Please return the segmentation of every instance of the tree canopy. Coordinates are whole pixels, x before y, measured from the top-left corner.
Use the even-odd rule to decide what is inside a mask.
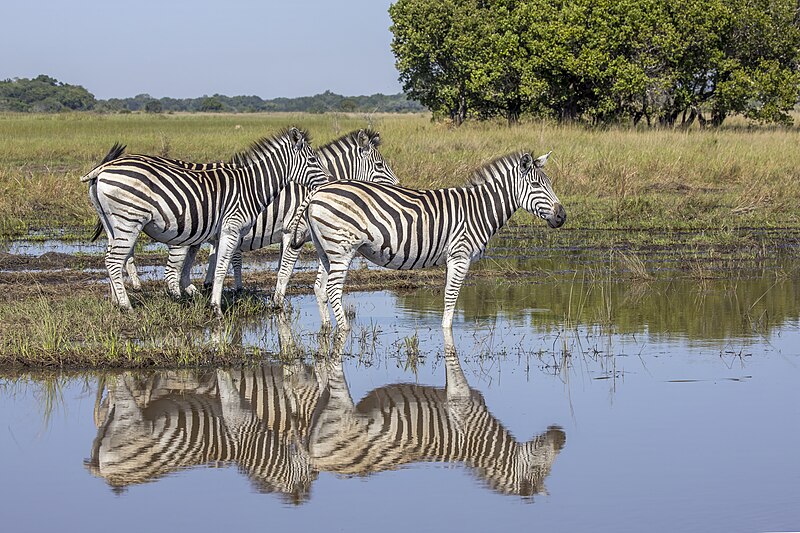
[[[665,125],[690,124],[698,119],[703,124],[720,125],[730,114],[740,114],[757,121],[788,123],[800,89],[800,4],[792,0],[400,0],[389,7],[393,36],[392,47],[405,93],[430,108],[437,117],[450,117],[457,125],[469,116],[483,118],[500,115],[513,124],[523,113],[566,120],[582,120],[595,124],[628,121]]]
[[[257,96],[229,96],[217,94],[195,98],[155,98],[148,94],[141,94],[128,98],[113,98],[106,100],[98,100],[82,86],[65,84],[44,74],[32,79],[23,78],[0,80],[0,111],[35,112],[47,112],[95,110],[101,112],[121,112],[142,111],[150,113],[173,112],[265,112],[273,111],[306,112],[322,113],[327,112],[418,112],[426,110],[423,106],[402,93],[391,95],[378,94],[346,97],[329,91],[312,96],[288,98],[263,99]]]

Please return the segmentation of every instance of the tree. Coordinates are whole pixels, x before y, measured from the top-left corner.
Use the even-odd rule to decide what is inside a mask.
[[[205,112],[217,112],[221,111],[225,108],[222,103],[218,97],[218,94],[210,97],[204,97],[200,105],[200,111]]]
[[[404,90],[434,112],[434,117],[450,116],[457,125],[469,115],[483,118],[500,115],[513,125],[523,113],[598,124],[628,120],[668,126],[683,124],[720,125],[729,114],[740,114],[757,121],[790,123],[790,111],[800,96],[800,9],[794,0],[400,0],[390,7],[394,37],[392,47]]]
[[[147,113],[162,113],[162,105],[160,101],[155,99],[150,99],[152,100],[147,101],[144,107],[144,111]]]

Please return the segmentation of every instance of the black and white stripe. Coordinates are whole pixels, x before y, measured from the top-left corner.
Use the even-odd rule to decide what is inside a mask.
[[[481,394],[469,387],[454,349],[448,349],[446,341],[445,355],[446,385],[445,389],[411,384],[391,385],[374,390],[355,405],[349,392],[340,357],[318,362],[318,374],[326,377],[309,433],[308,455],[314,468],[343,475],[363,475],[397,468],[407,463],[426,462],[461,463],[489,487],[501,493],[529,496],[545,491],[544,481],[566,440],[564,430],[554,426],[527,442],[518,442],[489,411]]]
[[[168,244],[170,248],[168,279],[172,292],[179,294],[183,288],[189,292],[189,269],[198,246],[212,238],[218,239],[218,256],[211,301],[216,312],[220,315],[222,287],[231,257],[242,235],[248,232],[258,215],[271,203],[282,188],[292,181],[314,188],[328,181],[329,175],[310,146],[306,132],[290,127],[274,137],[256,142],[249,151],[237,155],[231,163],[203,165],[201,170],[162,158],[142,156],[121,156],[121,150],[115,146],[103,162],[81,179],[89,182],[89,195],[108,237],[106,261],[114,301],[123,309],[130,309],[131,305],[123,284],[122,267],[131,255],[139,232],[143,231],[156,241]]]
[[[241,252],[259,249],[272,244],[281,244],[280,266],[278,272],[274,301],[277,306],[282,306],[288,282],[299,255],[299,249],[288,246],[292,236],[284,233],[284,227],[290,222],[298,207],[310,193],[310,189],[297,183],[291,183],[281,191],[273,202],[257,218],[249,232],[242,237],[242,241],[231,262],[233,266],[236,289],[242,288],[241,267]],[[320,160],[332,175],[334,180],[347,180],[366,181],[394,185],[398,183],[398,179],[378,149],[381,142],[379,133],[369,129],[351,132],[318,148],[317,153]],[[211,283],[216,255],[212,252],[205,282],[207,286]],[[303,242],[310,242],[310,237],[306,234]]]
[[[342,305],[342,290],[349,265],[357,252],[377,265],[394,269],[414,269],[446,264],[447,272],[442,327],[451,328],[456,300],[470,263],[482,255],[490,238],[506,223],[518,208],[522,208],[546,220],[550,227],[557,228],[566,221],[566,213],[552,189],[551,182],[542,169],[549,154],[535,160],[527,153],[505,156],[485,165],[473,175],[472,185],[460,188],[417,190],[371,183],[349,182],[332,183],[322,187],[308,198],[288,227],[290,233],[298,232],[304,217],[322,265],[315,287],[324,325],[330,325],[326,306],[329,298],[337,325],[343,330],[350,329]]]
[[[161,372],[146,380],[140,380],[129,372],[113,379],[100,390],[95,418],[98,430],[86,466],[93,474],[106,480],[114,490],[122,490],[131,485],[153,481],[178,470],[201,465],[234,465],[251,480],[255,488],[262,492],[277,492],[286,496],[295,504],[307,499],[310,487],[317,474],[311,467],[303,447],[296,444],[306,439],[311,415],[317,401],[318,387],[307,367],[300,365],[292,374],[277,365],[250,370],[206,372]]]

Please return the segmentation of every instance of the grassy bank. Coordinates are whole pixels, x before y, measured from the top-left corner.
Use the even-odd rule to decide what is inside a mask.
[[[458,129],[431,123],[426,116],[392,115],[363,116],[335,114],[313,115],[286,114],[252,115],[114,115],[70,114],[52,115],[0,114],[0,237],[14,238],[39,229],[49,233],[68,227],[67,238],[85,239],[95,216],[79,177],[93,167],[115,140],[127,144],[131,152],[160,154],[193,161],[225,160],[257,138],[274,133],[279,128],[293,123],[309,129],[317,145],[370,123],[383,134],[383,152],[405,185],[413,187],[438,187],[462,184],[472,169],[497,156],[523,148],[538,154],[554,150],[548,168],[556,190],[570,214],[566,228],[689,231],[704,230],[709,239],[723,239],[732,228],[800,228],[800,129],[752,128],[734,122],[720,130],[664,130],[638,131],[630,129],[591,130],[580,127],[537,122],[509,128],[496,123],[468,123]],[[518,214],[515,222],[531,221],[528,215]]]

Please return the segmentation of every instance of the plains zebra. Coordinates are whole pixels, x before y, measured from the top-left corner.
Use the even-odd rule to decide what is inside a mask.
[[[242,288],[241,269],[241,252],[255,250],[272,244],[281,243],[281,252],[274,301],[277,306],[282,305],[288,282],[299,255],[299,247],[288,246],[292,236],[284,233],[284,227],[289,223],[298,207],[306,198],[311,190],[295,182],[285,187],[273,202],[258,217],[249,232],[243,236],[241,244],[232,259],[236,288]],[[367,128],[349,133],[318,148],[317,153],[321,163],[332,173],[334,180],[346,180],[369,181],[377,183],[398,184],[397,178],[378,150],[380,142],[380,134]],[[215,254],[210,255],[205,285],[210,284],[214,270]],[[310,236],[306,233],[302,242],[310,242]]]
[[[550,153],[535,160],[527,153],[504,156],[485,165],[473,175],[471,186],[445,189],[417,190],[370,183],[331,183],[321,188],[306,200],[288,227],[290,234],[297,231],[304,216],[321,262],[315,289],[324,327],[329,324],[326,302],[329,298],[338,327],[344,330],[350,329],[342,305],[342,290],[349,265],[357,252],[380,266],[396,269],[417,269],[447,263],[447,272],[442,327],[451,328],[456,300],[470,263],[482,255],[489,240],[520,207],[546,220],[551,228],[557,228],[566,221],[566,213],[552,189],[551,182],[542,169]],[[292,246],[299,244],[293,239]]]
[[[117,492],[129,486],[152,481],[175,471],[201,465],[234,465],[251,480],[256,489],[262,492],[278,492],[296,504],[307,499],[310,487],[317,474],[310,466],[303,447],[296,444],[306,438],[310,418],[317,400],[318,386],[305,365],[291,372],[286,368],[265,365],[260,368],[235,371],[198,372],[159,372],[146,379],[137,378],[130,372],[103,381],[95,409],[95,421],[98,431],[85,466],[95,475],[104,479]]]
[[[391,385],[374,390],[356,405],[352,400],[342,368],[342,358],[334,354],[330,359],[318,361],[317,373],[324,383],[310,427],[308,449],[309,459],[315,469],[346,475],[362,475],[396,468],[401,465],[414,462],[443,462],[464,464],[492,489],[504,494],[531,496],[545,491],[544,481],[566,440],[565,434],[561,428],[554,426],[527,442],[518,442],[489,411],[480,392],[470,388],[462,369],[450,335],[445,333],[446,389],[410,384]]]
[[[157,158],[149,159],[145,156],[123,157],[121,148],[114,146],[102,163],[80,180],[89,182],[89,195],[108,236],[106,263],[110,278],[113,299],[123,309],[128,310],[132,307],[122,281],[122,267],[131,255],[138,235],[142,230],[155,240],[170,245],[170,264],[175,267],[171,286],[188,287],[188,272],[198,245],[216,236],[218,240],[218,256],[211,302],[214,309],[220,315],[223,283],[231,257],[242,235],[249,230],[258,214],[264,210],[286,184],[293,181],[312,187],[328,182],[330,175],[320,162],[309,144],[307,133],[292,127],[273,137],[260,140],[247,151],[235,156],[230,165],[214,164],[203,170],[195,170]],[[181,279],[176,281],[177,271]]]

